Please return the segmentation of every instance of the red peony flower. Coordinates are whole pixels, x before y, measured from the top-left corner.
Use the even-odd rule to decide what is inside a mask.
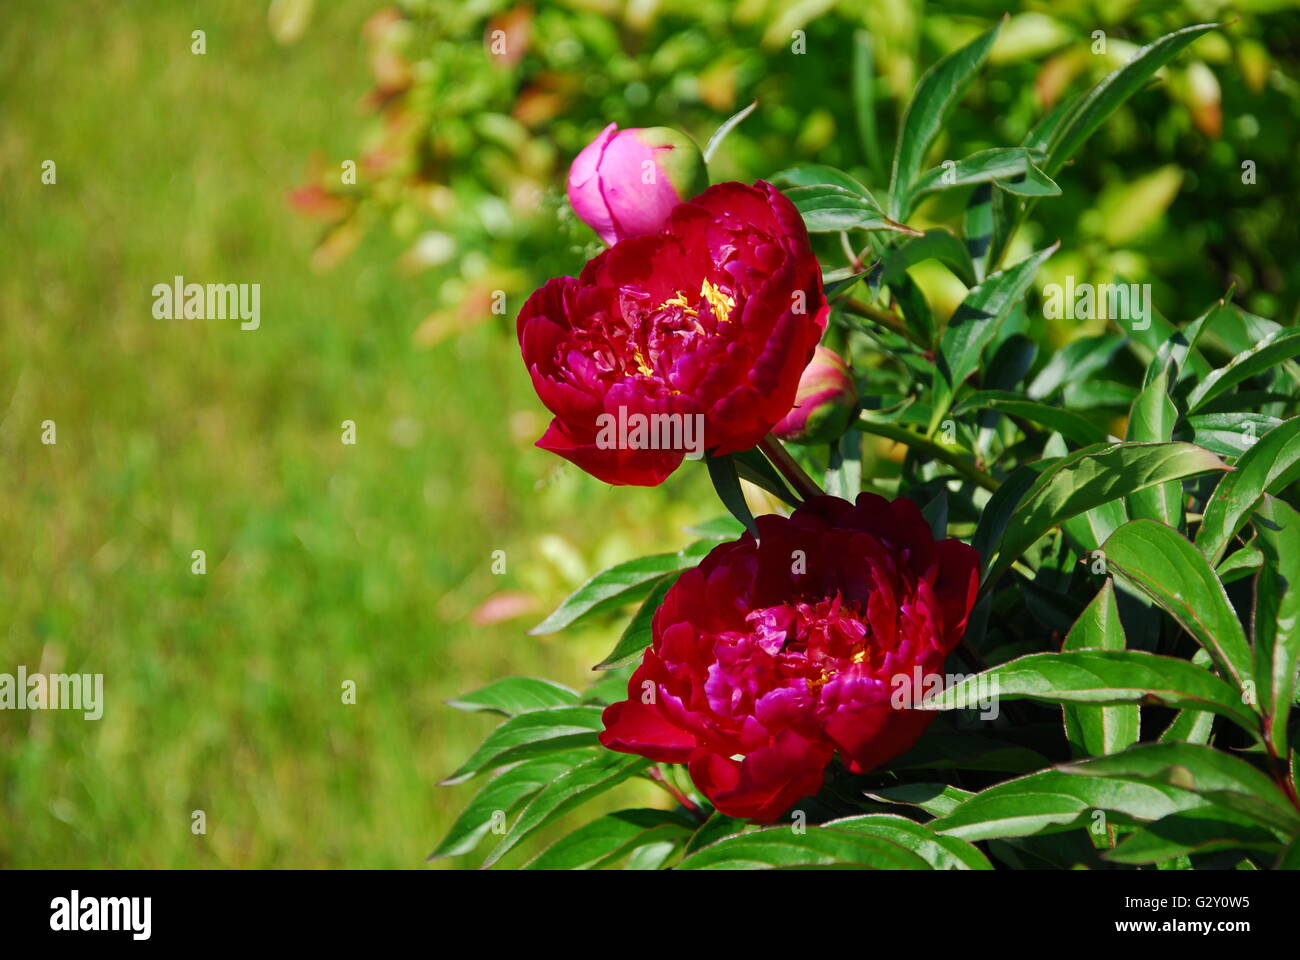
[[[790,410],[800,378],[825,327],[827,312],[819,267],[800,216],[792,204],[772,186],[760,180],[753,186],[725,182],[674,208],[660,232],[622,240],[587,263],[579,278],[554,278],[528,298],[518,317],[517,330],[522,353],[538,395],[555,417],[537,445],[565,457],[593,475],[612,484],[656,485],[664,480],[686,456],[719,455],[753,448]]]
[[[698,566],[682,574],[653,618],[653,642],[629,682],[629,699],[606,708],[600,740],[606,747],[663,762],[686,763],[694,783],[723,814],[769,823],[822,786],[825,767],[837,752],[852,773],[867,772],[909,749],[935,716],[930,712],[897,708],[890,702],[901,683],[941,673],[945,659],[961,638],[978,590],[978,554],[958,540],[936,541],[916,504],[862,493],[855,505],[831,496],[811,499],[787,518],[771,515],[758,518],[759,541],[749,535],[714,548]]]

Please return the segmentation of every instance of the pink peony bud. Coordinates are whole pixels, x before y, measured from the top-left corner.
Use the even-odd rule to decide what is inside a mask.
[[[847,429],[857,401],[857,393],[851,370],[839,356],[828,348],[819,345],[800,379],[794,405],[788,414],[771,431],[781,440],[810,445],[833,442]]]
[[[704,167],[700,151],[686,135],[667,127],[619,129],[613,122],[575,158],[569,172],[568,197],[577,215],[611,245],[627,237],[657,233],[674,207],[704,187]]]

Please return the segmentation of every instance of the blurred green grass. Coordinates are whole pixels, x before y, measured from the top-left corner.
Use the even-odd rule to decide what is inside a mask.
[[[354,104],[368,86],[358,33],[375,5],[367,0],[320,4],[307,42],[281,48],[268,34],[264,4],[242,2],[94,4],[10,2],[0,42],[0,221],[0,670],[103,672],[106,708],[99,722],[68,712],[0,712],[0,867],[417,867],[479,783],[437,787],[495,722],[444,707],[442,700],[507,674],[539,674],[582,686],[610,643],[611,628],[538,640],[523,632],[584,575],[611,561],[687,542],[681,528],[696,517],[682,503],[702,478],[684,471],[663,490],[611,490],[530,445],[545,425],[504,321],[421,350],[411,335],[435,304],[433,289],[391,268],[399,249],[381,230],[332,273],[316,274],[307,266],[318,228],[289,214],[283,199],[313,153],[345,157],[355,139]],[[241,333],[237,321],[153,319],[151,287],[179,273],[191,282],[261,283],[261,330]],[[524,619],[474,625],[470,613],[499,591],[523,591],[537,604]],[[192,550],[207,551],[207,576],[190,574]],[[340,443],[342,420],[356,420],[357,446]],[[508,574],[490,574],[491,551],[506,551]],[[40,424],[56,421],[58,445],[41,445]],[[206,30],[207,55],[190,53],[193,29]],[[40,184],[41,163],[57,162],[57,185]],[[190,833],[194,809],[206,811],[207,836]],[[342,681],[357,682],[357,705],[341,704]]]

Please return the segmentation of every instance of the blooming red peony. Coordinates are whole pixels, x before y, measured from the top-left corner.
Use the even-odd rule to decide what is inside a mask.
[[[867,772],[906,751],[929,725],[934,713],[893,707],[890,700],[898,677],[941,673],[945,658],[961,639],[978,590],[978,552],[957,540],[936,541],[916,504],[862,493],[855,504],[831,497],[812,498],[787,518],[771,515],[758,518],[759,541],[749,535],[714,548],[698,567],[682,573],[653,618],[653,642],[629,682],[629,699],[606,708],[600,741],[609,748],[663,762],[686,763],[695,786],[724,814],[769,823],[822,786],[825,767],[837,752],[852,773]]]
[[[537,445],[559,454],[598,478],[613,484],[657,485],[678,467],[685,455],[722,454],[753,448],[790,410],[800,378],[825,327],[827,312],[819,267],[800,216],[792,204],[772,186],[760,180],[752,186],[732,182],[719,184],[673,209],[660,232],[622,240],[587,263],[579,278],[556,277],[533,294],[521,309],[516,326],[522,354],[539,396],[555,417]]]

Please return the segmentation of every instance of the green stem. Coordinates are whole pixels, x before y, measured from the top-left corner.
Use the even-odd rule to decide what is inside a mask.
[[[769,434],[759,443],[759,448],[792,486],[795,492],[803,499],[825,495],[823,490],[813,481],[774,435]]]
[[[870,304],[851,299],[845,299],[841,304],[842,308],[847,312],[871,321],[887,329],[912,343],[923,350],[928,348],[924,344],[917,342],[912,333],[898,315]]]
[[[960,453],[940,445],[930,438],[894,424],[881,423],[867,419],[865,415],[854,425],[857,429],[907,445],[949,465],[958,471],[962,476],[992,492],[997,490],[1000,484],[997,480],[965,459]]]

